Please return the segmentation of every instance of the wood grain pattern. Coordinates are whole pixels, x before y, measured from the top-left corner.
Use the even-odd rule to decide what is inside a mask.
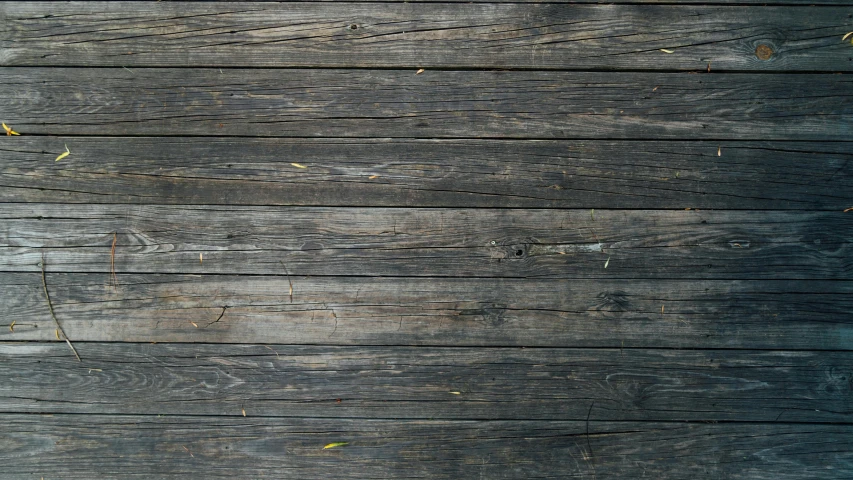
[[[620,208],[691,208],[842,210],[853,203],[853,143],[794,142],[666,141],[548,141],[308,139],[81,137],[20,136],[0,144],[0,202],[173,204],[473,207]],[[56,164],[54,158],[67,144],[74,154]],[[296,171],[290,162],[304,164],[310,168]]]
[[[708,63],[716,70],[791,71],[852,71],[849,45],[839,40],[848,30],[852,9],[779,6],[586,5],[545,4],[361,3],[321,2],[273,3],[169,2],[158,5],[140,2],[13,2],[0,5],[0,65],[56,66],[335,67],[472,68],[706,70]],[[763,44],[774,52],[767,60],[758,57],[755,50]]]
[[[284,274],[283,263],[292,275],[311,275],[570,278],[828,279],[849,280],[853,271],[851,248],[853,217],[842,212],[769,212],[689,210],[557,210],[280,207],[135,206],[26,204],[0,204],[0,270],[38,272],[43,252],[48,256],[48,272],[108,272],[112,240],[117,232],[116,268],[119,273]]]
[[[301,417],[416,419],[584,420],[593,401],[596,420],[820,422],[850,423],[853,418],[853,353],[713,350],[697,351],[667,350],[374,347],[312,347],[198,344],[105,344],[77,342],[84,363],[70,362],[65,344],[0,344],[0,412],[241,416],[243,411],[254,417],[296,412]]]
[[[310,137],[535,138],[793,140],[850,141],[852,130],[853,80],[843,75],[797,74],[768,74],[602,73],[523,71],[429,71],[417,76],[412,70],[256,69],[154,69],[14,68],[0,68],[0,102],[4,107],[4,121],[23,134],[72,135],[166,135]]]
[[[0,420],[0,471],[9,478],[30,478],[34,476],[89,479],[109,473],[112,478],[262,477],[315,479],[414,478],[591,478],[595,468],[596,478],[672,478],[695,477],[741,479],[845,479],[853,475],[853,427],[846,425],[703,424],[630,422],[578,422],[489,422],[279,418],[275,419],[165,416],[159,417],[84,415],[1,415]],[[343,447],[325,450],[321,447],[332,442],[349,442]]]
[[[196,342],[367,345],[416,345],[653,348],[704,348],[852,350],[853,324],[848,313],[853,310],[853,283],[832,281],[664,281],[404,278],[292,277],[293,299],[289,297],[290,283],[287,278],[210,275],[118,275],[118,289],[109,287],[109,274],[48,274],[47,280],[56,314],[73,340],[119,342]],[[0,273],[0,303],[5,307],[0,323],[0,338],[11,341],[54,340],[54,327],[44,299],[39,273]]]

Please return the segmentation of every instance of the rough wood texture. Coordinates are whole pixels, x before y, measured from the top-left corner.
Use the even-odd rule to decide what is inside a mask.
[[[846,425],[703,424],[630,422],[591,422],[483,421],[420,421],[346,419],[161,417],[78,415],[1,415],[0,468],[7,478],[56,478],[89,480],[109,474],[110,478],[249,478],[352,479],[375,478],[592,478],[594,468],[596,478],[717,478],[757,480],[846,479],[853,475],[853,427]],[[349,442],[346,446],[323,450],[323,446],[333,442]]]
[[[0,2],[0,120],[22,134],[0,137],[0,479],[99,478],[510,479],[853,479],[853,212],[853,107],[853,46],[841,40],[853,18],[853,2],[799,0],[719,0],[699,6],[654,0],[490,2],[376,2]],[[60,340],[51,310],[82,356],[80,363]]]
[[[592,401],[596,420],[693,421],[719,420],[850,423],[853,418],[853,353],[803,352],[560,349],[512,349],[393,347],[313,347],[189,344],[116,344],[78,343],[84,363],[70,362],[65,344],[0,344],[0,408],[1,412],[196,415],[241,416],[243,411],[252,417],[290,415],[296,412],[303,417],[348,417],[436,419],[500,419],[585,420]]]
[[[292,275],[319,275],[561,278],[852,279],[853,215],[838,212],[753,212],[688,210],[546,210],[294,207],[222,207],[0,204],[0,270],[38,271],[43,252],[48,255],[48,272],[109,272],[112,240],[118,234],[115,258],[117,272],[152,273],[285,274],[283,263]]]
[[[289,295],[290,283],[286,277],[259,277],[208,275],[118,275],[118,290],[109,287],[109,274],[48,274],[48,282],[56,314],[73,340],[86,341],[273,343],[363,345],[499,345],[564,347],[773,348],[851,350],[853,346],[853,282],[813,281],[668,281],[393,278],[292,277],[293,301]],[[0,274],[0,304],[6,306],[0,324],[0,338],[7,340],[54,340],[54,329],[41,288],[40,273]],[[7,328],[14,321],[14,332]]]
[[[852,132],[853,79],[841,75],[789,74],[582,73],[574,72],[428,71],[418,76],[412,70],[194,69],[168,69],[0,68],[0,103],[4,108],[4,121],[23,134],[76,135],[223,135],[308,137],[607,138],[802,140],[850,140]]]
[[[566,141],[393,140],[202,138],[22,137],[0,143],[0,202],[39,202],[171,204],[486,207],[607,208],[696,208],[842,210],[853,204],[853,143],[792,142]],[[59,163],[53,160],[66,144],[74,153]],[[308,166],[304,171],[293,168],[292,161]]]
[[[157,4],[110,2],[62,3],[42,2],[9,2],[0,7],[0,65],[61,66],[146,66],[359,67],[598,69],[706,70],[709,63],[715,70],[800,71],[853,71],[850,46],[839,39],[849,30],[850,8],[643,5],[475,4],[403,3],[228,3],[168,2]],[[756,51],[762,44],[774,52],[769,58],[759,58]]]

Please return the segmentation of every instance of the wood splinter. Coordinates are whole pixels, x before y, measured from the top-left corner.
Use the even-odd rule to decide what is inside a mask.
[[[57,338],[59,338],[59,334],[60,332],[65,341],[72,351],[79,362],[83,361],[61,326],[55,314],[49,294],[46,279],[46,260],[44,254],[42,256],[41,268],[41,272],[44,291],[50,313],[57,327]]]

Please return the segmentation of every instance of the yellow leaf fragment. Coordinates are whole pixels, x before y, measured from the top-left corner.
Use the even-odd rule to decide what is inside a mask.
[[[457,391],[450,391],[447,393],[451,394],[456,395],[461,395],[461,392]]]
[[[673,54],[674,52],[673,50],[667,49],[660,49],[661,52],[669,54]]]
[[[607,259],[604,265],[604,269],[606,269],[608,267],[609,263],[611,257],[607,257],[609,258]]]
[[[844,41],[848,38],[852,36],[853,36],[853,32],[849,32],[842,37],[842,41]],[[5,128],[5,123],[4,126]]]
[[[330,443],[324,446],[323,449],[330,449],[338,447],[340,447],[348,445],[348,442],[333,442],[335,443]]]
[[[426,70],[422,68],[420,69],[416,72],[416,75],[420,75],[421,74]]]
[[[198,324],[196,322],[190,321],[191,324],[196,328],[198,328]]]
[[[291,163],[291,165],[297,168],[304,169],[308,168],[307,167],[301,164],[297,163]]]
[[[57,340],[61,340],[59,333],[59,330],[57,329],[55,329],[55,335],[57,339]]]
[[[244,408],[241,408],[242,415],[245,417],[246,417],[246,412]]]
[[[665,305],[662,305],[661,310],[661,314],[664,314]]]
[[[9,127],[4,123],[2,123],[2,126],[3,128],[6,132],[7,136],[16,135],[21,135],[17,132],[16,132]]]
[[[375,179],[379,177],[378,175],[372,175],[368,177],[368,178],[372,180],[373,179]]]
[[[59,161],[64,158],[70,155],[70,151],[67,146],[67,144],[65,145],[66,151],[62,153],[57,157],[55,161]]]
[[[14,326],[16,323],[16,321],[14,319],[9,326],[10,332],[14,332]]]

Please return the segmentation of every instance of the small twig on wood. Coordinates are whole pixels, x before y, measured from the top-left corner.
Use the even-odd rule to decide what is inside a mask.
[[[595,463],[594,456],[590,441],[589,430],[589,421],[592,409],[594,405],[594,400],[589,407],[588,414],[586,420],[586,438],[590,456],[590,461],[592,466],[593,472],[593,479],[597,478],[596,477]]]
[[[274,353],[275,353],[276,357],[279,358],[280,358],[279,354],[273,349],[271,347],[264,345],[263,347],[268,349]]]
[[[290,302],[293,303],[293,286],[288,270],[282,260],[280,262],[283,267],[287,277],[289,284],[289,290]]]
[[[117,290],[117,285],[118,285],[115,267],[115,255],[117,240],[117,232],[114,232],[114,238],[112,244],[110,258],[110,282],[115,290]]]
[[[46,279],[46,260],[44,254],[42,254],[41,271],[44,291],[48,305],[50,313],[57,327],[57,329],[61,334],[79,362],[83,362],[81,358],[61,326],[55,314],[49,294]]]

